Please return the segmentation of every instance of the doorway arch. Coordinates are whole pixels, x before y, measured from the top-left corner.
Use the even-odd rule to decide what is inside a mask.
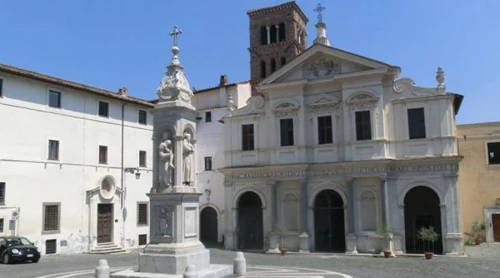
[[[213,207],[207,206],[201,210],[200,217],[200,241],[206,246],[214,246],[218,244],[218,222],[217,211]]]
[[[405,237],[406,253],[423,253],[426,251],[431,251],[437,254],[443,254],[441,216],[440,200],[438,194],[432,189],[426,186],[416,186],[407,192],[404,199]],[[423,227],[428,228],[432,226],[439,235],[439,239],[435,242],[429,244],[419,239],[417,235],[420,228]]]
[[[238,201],[238,249],[263,249],[263,216],[262,201],[258,194],[249,190],[241,195]]]
[[[314,201],[314,225],[315,247],[315,251],[332,252],[345,252],[345,233],[344,210],[344,203],[340,194],[333,190],[327,189],[318,193]]]

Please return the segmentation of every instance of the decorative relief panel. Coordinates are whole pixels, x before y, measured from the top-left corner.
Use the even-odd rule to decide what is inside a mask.
[[[173,207],[162,207],[156,206],[155,209],[156,215],[155,220],[156,218],[156,235],[160,236],[173,237],[173,223],[174,211]]]
[[[334,74],[339,74],[341,70],[341,68],[340,64],[332,60],[323,59],[319,59],[319,60],[315,62],[311,65],[309,67],[306,71],[306,76],[310,78],[319,78],[328,76]]]
[[[272,109],[277,117],[292,116],[296,116],[300,107],[295,101],[291,100],[283,100],[285,101],[281,101],[274,105]]]
[[[360,92],[362,93],[357,93],[352,96],[346,100],[346,102],[349,106],[350,111],[351,110],[355,110],[370,109],[375,108],[379,99],[380,98],[371,93],[367,92]]]

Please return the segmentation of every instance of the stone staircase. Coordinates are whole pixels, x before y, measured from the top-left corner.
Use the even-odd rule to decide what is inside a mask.
[[[111,242],[109,243],[103,243],[97,244],[97,246],[88,253],[92,254],[102,254],[121,253],[127,251],[118,246]]]

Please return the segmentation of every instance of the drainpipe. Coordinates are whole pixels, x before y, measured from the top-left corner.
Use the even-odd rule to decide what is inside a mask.
[[[121,121],[122,119],[121,128],[121,180],[121,188],[122,190],[120,198],[121,202],[121,210],[120,212],[122,220],[122,246],[124,249],[125,245],[125,220],[123,212],[124,206],[125,208],[124,202],[125,200],[124,193],[124,122],[125,110],[125,106],[128,102],[124,102],[122,105],[122,112]]]
[[[123,210],[124,204],[124,157],[124,125],[125,105],[127,105],[127,103],[125,101],[122,105],[121,126],[121,174],[121,187],[122,191],[121,198],[121,207]]]

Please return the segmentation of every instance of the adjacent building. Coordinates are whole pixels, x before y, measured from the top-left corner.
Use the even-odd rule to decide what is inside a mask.
[[[0,116],[3,120],[0,129],[0,234],[20,234],[29,238],[41,249],[43,254],[85,252],[97,249],[98,245],[106,243],[105,249],[116,249],[147,244],[148,227],[148,200],[145,194],[151,186],[151,116],[148,111],[154,104],[128,96],[125,88],[112,92],[5,65],[0,65]]]
[[[460,208],[462,229],[466,236],[467,240],[472,241],[475,236],[474,226],[480,227],[484,225],[484,231],[478,230],[481,240],[490,243],[500,242],[500,122],[494,122],[490,123],[484,123],[460,125],[457,126],[457,137],[459,154],[464,157],[460,164],[459,178]]]
[[[254,95],[245,107],[232,111],[224,117],[225,147],[225,167],[221,170],[224,174],[226,225],[225,247],[229,249],[256,249],[274,252],[280,247],[302,252],[317,251],[359,253],[376,253],[389,248],[395,253],[423,253],[423,242],[416,237],[419,228],[433,226],[441,238],[431,246],[435,253],[458,254],[462,252],[463,239],[460,223],[460,212],[457,177],[461,157],[458,152],[455,119],[463,97],[446,91],[444,73],[439,67],[436,75],[437,85],[432,88],[417,87],[410,78],[399,78],[401,69],[397,66],[331,47],[326,34],[326,24],[320,21],[316,24],[317,34],[314,44],[308,48],[289,48],[288,42],[303,42],[300,32],[286,33],[284,40],[265,40],[264,32],[270,24],[280,31],[284,28],[296,28],[308,21],[294,2],[250,12],[251,36],[250,48],[252,73],[260,67],[262,80],[255,86]],[[281,66],[268,68],[268,52],[271,47],[279,54],[293,50],[292,59]],[[378,232],[386,228],[393,230],[393,237],[387,244]],[[271,57],[271,66],[278,57]],[[267,59],[260,61],[253,56]]]

